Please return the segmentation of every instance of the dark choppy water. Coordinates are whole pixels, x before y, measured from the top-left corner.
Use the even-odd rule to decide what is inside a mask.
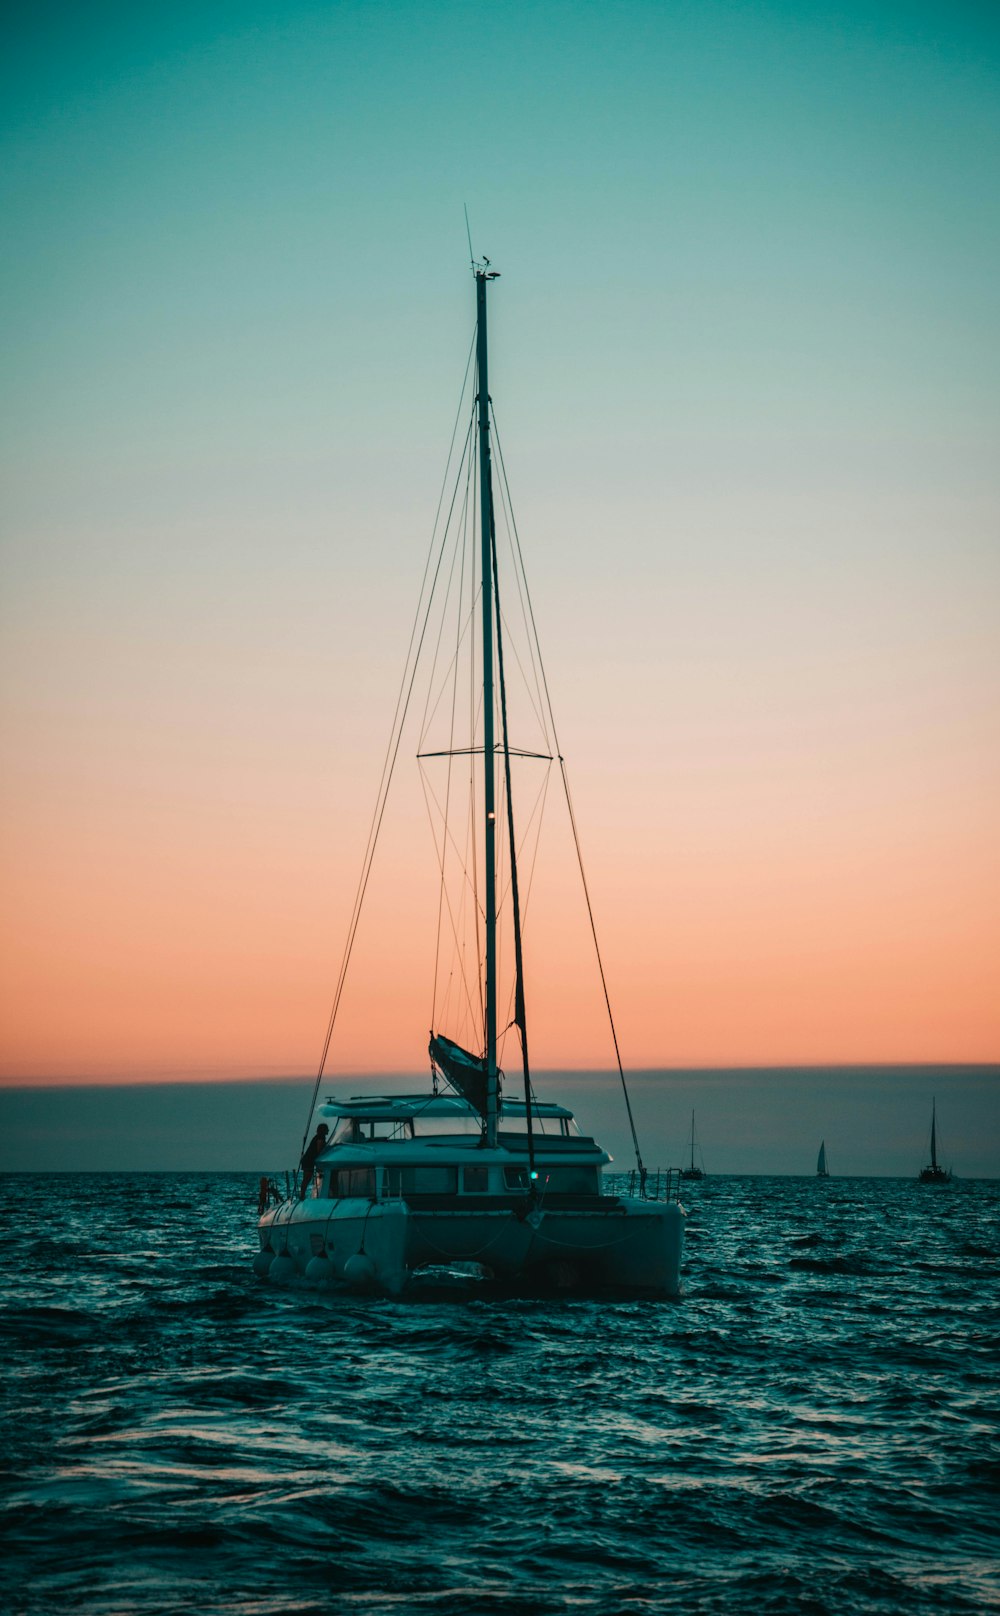
[[[809,1612],[977,1612],[1000,1607],[997,1528],[1000,1404],[998,1183],[958,1183],[941,1190],[897,1180],[714,1179],[690,1188],[685,1298],[679,1303],[501,1302],[461,1298],[394,1302],[277,1291],[252,1279],[256,1178],[198,1175],[11,1177],[3,1181],[5,1555],[0,1565],[4,1611],[271,1613],[470,1613]]]

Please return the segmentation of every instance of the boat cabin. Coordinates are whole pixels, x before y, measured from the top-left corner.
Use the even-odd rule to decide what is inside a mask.
[[[529,1163],[527,1111],[523,1101],[503,1101],[496,1148],[486,1147],[481,1116],[471,1103],[458,1095],[419,1095],[324,1100],[318,1113],[333,1125],[330,1141],[318,1161],[313,1192],[324,1199],[363,1198],[371,1200],[465,1201],[526,1196],[533,1189],[537,1197],[601,1197],[601,1169],[612,1159],[593,1139],[580,1133],[572,1112],[559,1105],[539,1102],[530,1107],[535,1183]]]

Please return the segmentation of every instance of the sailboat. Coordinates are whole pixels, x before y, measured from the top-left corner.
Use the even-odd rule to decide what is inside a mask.
[[[691,1120],[690,1157],[690,1165],[682,1168],[680,1174],[681,1178],[685,1180],[700,1180],[705,1176],[703,1167],[696,1165],[695,1160],[695,1115],[692,1109]]]
[[[509,734],[504,640],[509,624],[499,600],[498,516],[506,522],[509,496],[488,384],[487,299],[497,275],[486,259],[472,264],[476,287],[475,384],[467,438],[466,511],[470,555],[463,636],[474,652],[472,678],[462,687],[471,714],[472,744],[424,752],[417,757],[463,759],[470,772],[471,884],[475,883],[473,936],[476,979],[450,1029],[432,1025],[428,1049],[432,1077],[428,1090],[409,1094],[318,1098],[353,937],[351,932],[310,1107],[328,1137],[302,1156],[309,1173],[283,1195],[273,1179],[262,1180],[254,1272],[272,1282],[355,1288],[399,1296],[435,1274],[454,1274],[515,1291],[579,1293],[610,1290],[670,1297],[679,1294],[684,1214],[677,1198],[676,1172],[652,1184],[642,1163],[598,950],[597,957],[638,1165],[625,1190],[602,1177],[613,1158],[594,1138],[580,1129],[570,1107],[537,1099],[530,1075],[517,838],[512,795],[511,760],[544,755],[516,747]],[[500,1059],[504,1037],[516,1035],[523,1074],[520,1094],[505,1078]],[[498,971],[500,911],[506,960],[514,958],[511,1020]],[[494,446],[501,470],[499,512],[494,497]],[[475,1041],[471,1049],[450,1034],[470,1027]],[[595,948],[596,935],[581,859],[580,869]],[[579,859],[579,843],[567,787],[566,800]],[[547,761],[566,769],[556,743]],[[385,795],[381,795],[373,824],[380,824]]]
[[[936,1127],[936,1098],[932,1102],[932,1119],[930,1145],[931,1162],[924,1166],[919,1173],[919,1182],[924,1183],[941,1184],[950,1182],[952,1175],[951,1170],[946,1170],[939,1165],[937,1158]]]
[[[829,1173],[824,1139],[821,1143],[818,1154],[816,1172],[819,1177],[823,1178],[830,1177]]]

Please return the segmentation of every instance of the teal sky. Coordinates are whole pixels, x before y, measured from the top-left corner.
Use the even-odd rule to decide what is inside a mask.
[[[663,456],[701,489],[721,474],[833,494],[845,481],[889,473],[932,494],[960,469],[969,499],[982,495],[996,423],[999,13],[984,5],[211,5],[24,9],[5,50],[6,386],[19,465],[37,457],[56,474],[49,498],[73,499],[109,461],[144,479],[183,470],[186,496],[197,499],[236,463],[260,483],[278,459],[299,457],[304,502],[333,442],[369,451],[407,419],[406,465],[441,447],[439,419],[411,406],[414,371],[429,394],[454,393],[455,347],[443,347],[466,257],[462,203],[468,203],[478,251],[490,251],[515,285],[496,317],[517,313],[496,347],[507,407],[528,442],[544,424],[549,457],[598,440],[621,495],[635,482],[636,451]],[[574,409],[552,432],[553,404],[569,395]],[[398,417],[384,397],[402,385]]]
[[[565,750],[569,753],[615,982],[633,982],[629,939],[642,942],[645,1000],[624,1008],[641,1064],[982,1060],[995,1057],[1000,549],[1000,7],[957,3],[288,4],[52,5],[41,0],[7,19],[0,92],[2,549],[4,853],[23,907],[8,904],[7,947],[29,959],[7,1008],[42,1028],[49,1006],[70,1007],[58,1051],[22,1028],[12,1076],[91,1074],[117,998],[191,1018],[184,951],[155,952],[169,930],[205,938],[223,913],[240,941],[259,937],[261,977],[310,979],[308,1003],[274,1002],[303,1044],[273,1049],[269,1070],[307,1070],[318,1045],[342,933],[341,869],[304,868],[336,825],[352,873],[358,862],[474,320],[465,226],[503,273],[492,297],[492,382]],[[698,995],[718,1003],[725,1036],[672,1033]],[[170,1070],[175,1057],[150,1007],[150,1043],[135,1045],[138,1071]],[[740,1043],[744,1001],[773,1003],[773,1028]],[[133,898],[106,909],[79,873],[103,870]],[[614,868],[613,817],[626,802],[632,864]],[[74,962],[107,947],[106,976],[82,982]],[[789,1001],[828,1007],[787,1032]],[[225,1038],[221,1022],[195,1063],[209,1071]],[[763,936],[767,976],[740,976]]]

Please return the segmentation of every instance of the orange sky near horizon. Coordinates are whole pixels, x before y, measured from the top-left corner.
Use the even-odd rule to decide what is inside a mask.
[[[597,735],[611,766],[572,771],[571,779],[623,1058],[633,1066],[985,1061],[995,1058],[1000,1024],[995,974],[996,856],[986,806],[961,797],[882,759],[834,784],[828,757],[766,766],[750,745],[741,768],[679,767],[668,746],[646,764],[625,760],[626,742],[602,724]],[[39,795],[18,828],[16,867],[7,871],[3,969],[3,1082],[297,1074],[315,1072],[363,844],[362,792],[347,795],[342,772],[328,765],[319,790],[286,741],[285,771],[253,779],[257,746],[203,769],[198,789],[181,789],[130,746],[124,773],[88,749],[60,792]],[[424,1070],[437,887],[430,833],[416,798],[415,769],[407,758],[393,795],[326,1073]],[[529,1028],[535,1068],[610,1068],[614,1058],[561,804],[550,806],[526,929]]]

